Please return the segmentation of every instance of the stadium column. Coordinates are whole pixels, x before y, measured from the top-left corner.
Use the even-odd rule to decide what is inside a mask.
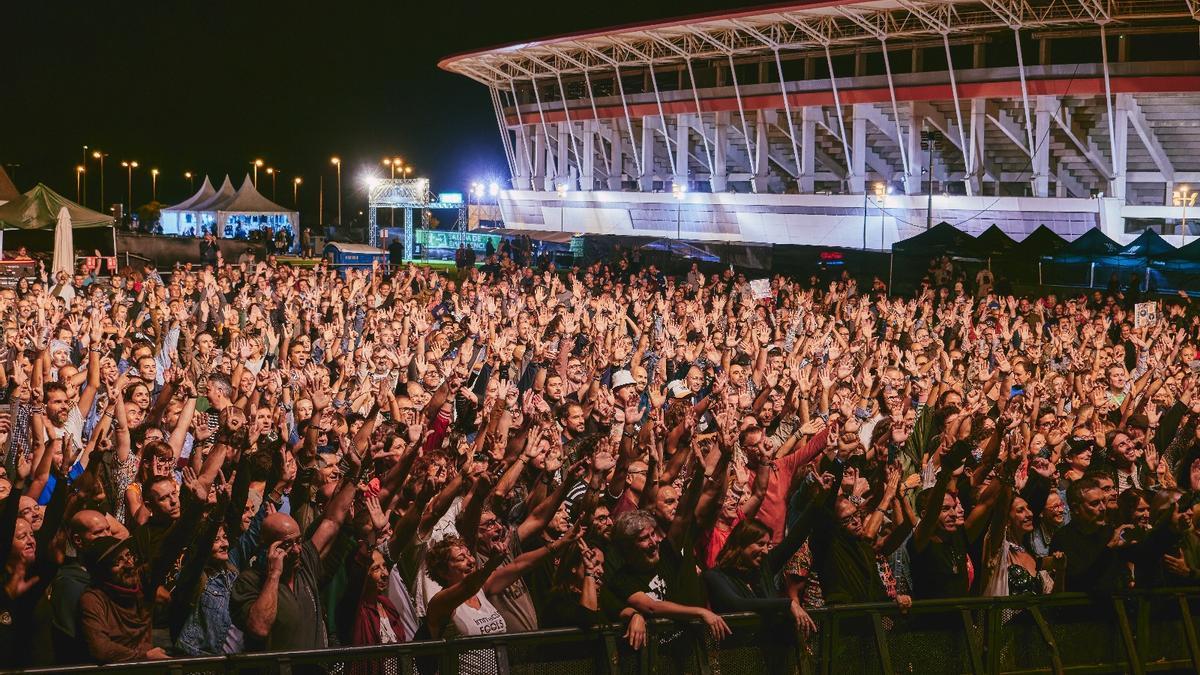
[[[531,183],[530,168],[532,164],[532,159],[529,155],[528,141],[526,137],[526,126],[519,123],[516,128],[517,137],[519,142],[516,152],[515,171],[513,178],[513,185],[516,190],[531,190]]]
[[[580,190],[594,191],[595,145],[595,121],[588,120],[583,122],[580,150],[581,155],[578,159],[580,163]]]
[[[673,182],[687,186],[689,174],[690,136],[690,115],[680,114],[676,116],[675,164]]]
[[[714,118],[713,141],[714,155],[712,173],[710,180],[711,191],[715,193],[724,192],[728,189],[728,160],[727,156],[728,144],[726,130],[730,123],[730,114],[726,112],[716,112]],[[702,125],[701,133],[707,134]]]
[[[866,130],[867,122],[865,110],[866,104],[855,103],[852,107],[852,142],[851,163],[849,177],[849,191],[853,194],[861,194],[865,192],[866,186]]]
[[[1114,109],[1114,147],[1112,153],[1113,177],[1110,183],[1108,196],[1119,199],[1124,200],[1126,192],[1127,153],[1128,141],[1128,119],[1130,96],[1118,94],[1116,98],[1116,105]]]
[[[546,161],[547,155],[545,134],[540,126],[533,126],[533,133],[534,137],[533,142],[533,163],[532,186],[533,190],[539,190],[543,191],[547,190],[546,183]]]
[[[1050,143],[1051,115],[1058,103],[1056,97],[1050,96],[1036,96],[1035,125],[1035,138],[1037,142],[1033,150],[1032,166],[1034,175],[1034,197],[1049,197],[1050,161]]]
[[[971,194],[976,195],[982,195],[984,178],[986,172],[984,166],[984,139],[986,127],[986,99],[974,98],[970,100],[969,137],[969,143],[971,160],[969,164],[972,168],[972,174],[969,178]],[[1000,176],[993,176],[998,189]]]
[[[572,177],[570,155],[570,128],[568,122],[559,122],[557,126],[557,149],[558,153],[556,165],[556,172],[555,189],[564,184],[569,185],[571,189],[575,189]]]
[[[821,116],[821,108],[817,106],[806,106],[801,109],[801,139],[800,150],[801,156],[798,188],[801,193],[810,194],[815,191],[816,122]]]
[[[760,109],[756,111],[756,128],[755,153],[752,159],[754,163],[751,180],[755,193],[765,193],[768,188],[769,172],[768,174],[769,158],[768,117],[774,119],[774,111],[765,111]]]
[[[613,119],[612,123],[609,149],[610,155],[610,173],[607,180],[609,190],[618,191],[622,190],[622,182],[624,171],[624,162],[623,137],[620,119]]]
[[[922,174],[927,165],[925,151],[922,147],[921,136],[923,117],[919,114],[916,102],[909,102],[909,128],[906,140],[908,144],[909,170],[905,177],[905,194],[910,195],[917,195],[922,193]],[[929,180],[932,187],[932,179],[930,175]]]
[[[655,128],[657,121],[648,117],[641,118],[642,126],[642,160],[641,164],[642,174],[639,178],[639,190],[645,192],[652,192],[653,188],[655,169],[654,165],[655,147]]]

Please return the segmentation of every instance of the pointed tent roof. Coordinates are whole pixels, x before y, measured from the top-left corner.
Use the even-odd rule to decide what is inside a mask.
[[[162,211],[191,211],[195,205],[201,203],[215,195],[216,192],[211,183],[207,174],[199,191],[189,198],[177,204],[162,209]]]
[[[220,210],[223,205],[231,201],[236,194],[228,175],[226,175],[222,186],[210,197],[197,203],[192,204],[190,210],[197,212],[214,212]]]
[[[1019,255],[1026,257],[1041,257],[1051,255],[1068,245],[1067,241],[1047,226],[1042,224],[1019,243],[1016,250]]]
[[[1134,257],[1154,258],[1158,259],[1175,252],[1176,248],[1161,237],[1158,233],[1151,229],[1147,229],[1122,249],[1120,255]]]
[[[33,230],[40,229],[51,229],[56,225],[59,211],[65,207],[69,213],[73,229],[82,229],[111,226],[115,221],[113,217],[91,210],[64,197],[43,184],[40,183],[26,193],[0,207],[0,228]]]
[[[1055,260],[1061,262],[1091,262],[1101,258],[1117,255],[1122,249],[1121,245],[1104,234],[1102,230],[1097,227],[1089,230],[1064,247],[1053,255]]]
[[[1197,239],[1186,245],[1178,248],[1164,256],[1167,267],[1176,270],[1187,270],[1191,271],[1200,268],[1200,239]]]
[[[987,254],[975,238],[944,221],[921,233],[893,244],[892,251],[898,253],[915,253],[927,256],[954,255],[973,257]]]
[[[0,203],[11,202],[15,200],[20,199],[21,195],[2,166],[0,166]]]
[[[976,237],[976,243],[985,251],[990,255],[994,255],[1007,252],[1014,249],[1018,243],[1008,235],[995,224],[993,224]]]
[[[224,212],[249,213],[294,213],[294,210],[282,207],[262,196],[256,189],[249,174],[247,174],[242,185],[230,201],[222,205],[216,210]]]

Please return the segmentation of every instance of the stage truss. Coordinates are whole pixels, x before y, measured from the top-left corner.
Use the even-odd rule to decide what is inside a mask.
[[[368,188],[368,209],[369,227],[368,240],[371,246],[379,246],[377,215],[377,209],[382,208],[402,209],[404,213],[404,261],[411,261],[414,241],[413,232],[413,220],[414,210],[420,210],[422,223],[427,224],[426,211],[434,209],[453,209],[458,212],[456,226],[460,226],[465,223],[465,203],[440,201],[436,195],[430,191],[428,178],[417,179],[379,179],[371,183]]]

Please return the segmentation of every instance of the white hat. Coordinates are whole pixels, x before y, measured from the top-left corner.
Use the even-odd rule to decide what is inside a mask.
[[[635,380],[630,371],[624,369],[615,372],[612,377],[611,389],[614,391],[622,387],[636,384]]]
[[[667,384],[668,391],[673,398],[685,398],[691,396],[692,393],[683,380],[674,380]]]

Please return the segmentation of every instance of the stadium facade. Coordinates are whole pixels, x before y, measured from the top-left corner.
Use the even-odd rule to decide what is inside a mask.
[[[1069,239],[1096,225],[1123,244],[1151,225],[1177,246],[1199,235],[1200,191],[1200,3],[1193,0],[971,0],[963,2],[882,0],[793,3],[570,35],[453,56],[442,61],[441,68],[470,77],[489,89],[513,187],[498,198],[506,228],[639,235],[706,241],[786,243],[882,249],[943,219],[973,234],[995,224],[1018,240],[1043,223]]]

